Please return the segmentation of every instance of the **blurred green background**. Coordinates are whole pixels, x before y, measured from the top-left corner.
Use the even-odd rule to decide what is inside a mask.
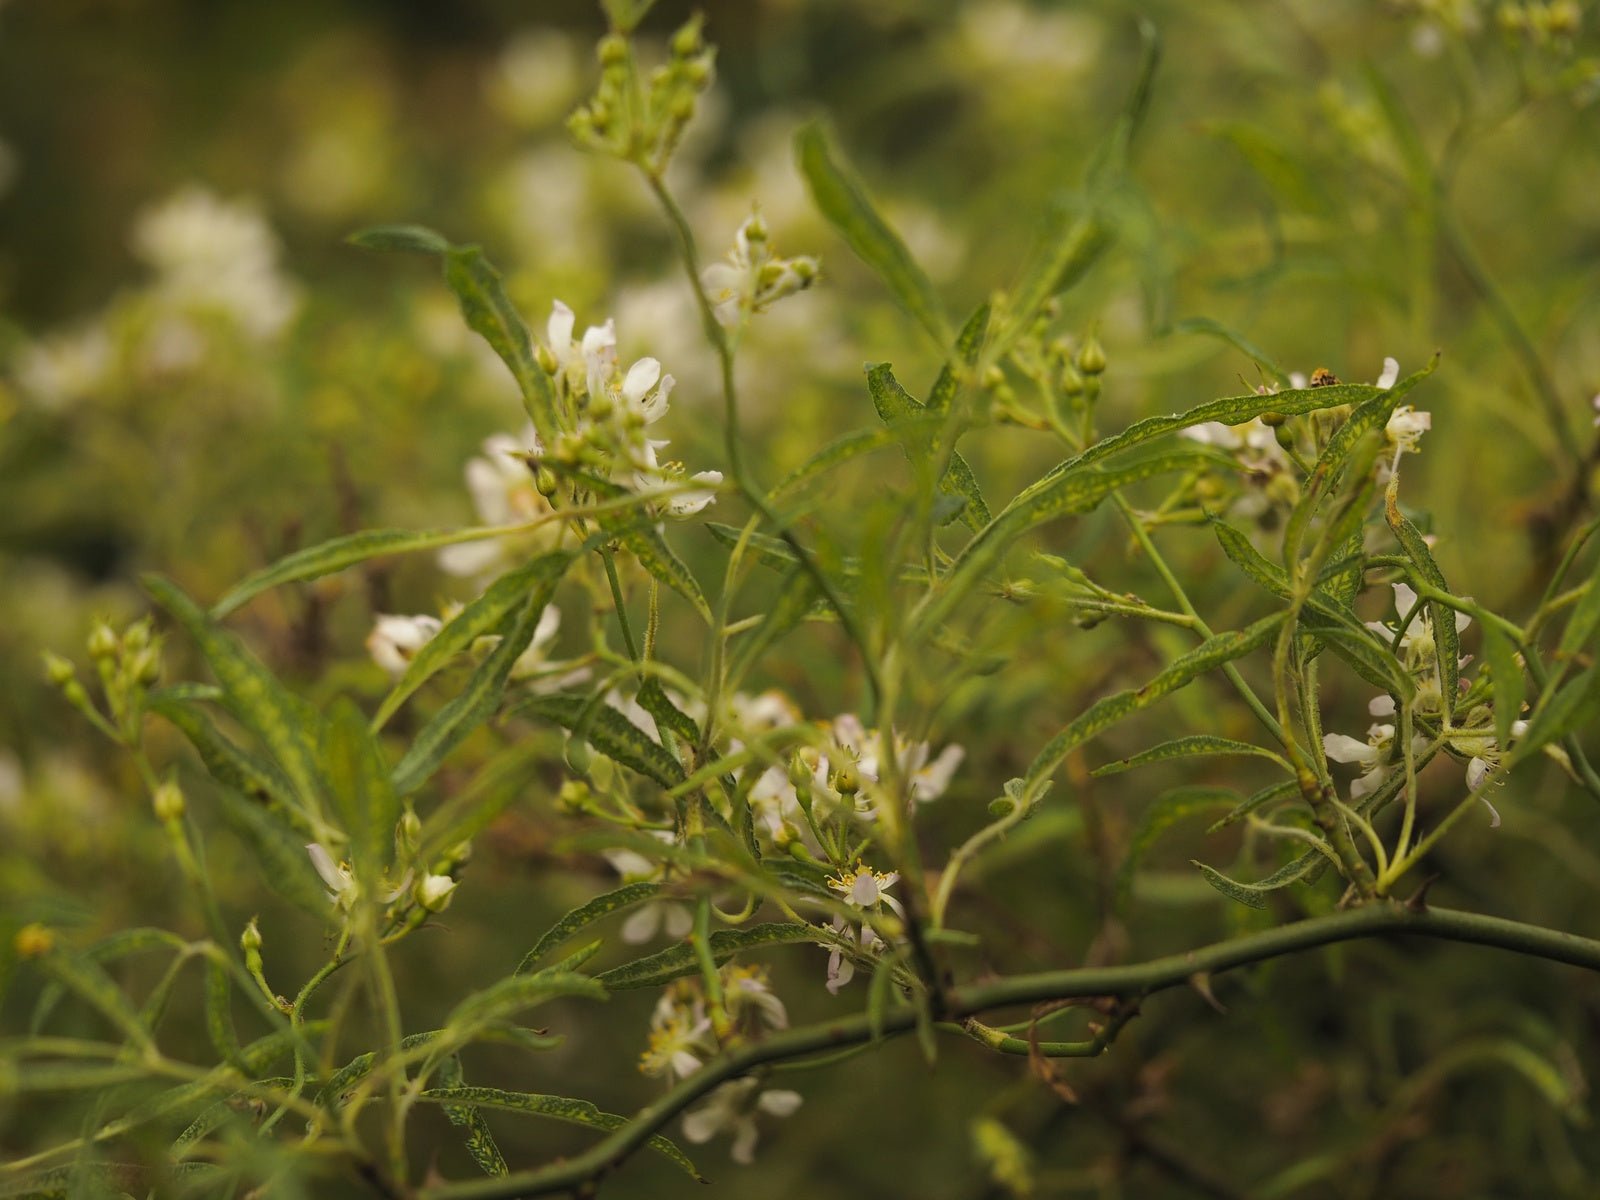
[[[674,374],[672,453],[699,467],[721,461],[716,375],[660,218],[627,168],[572,149],[562,120],[590,89],[600,16],[590,3],[158,0],[11,0],[0,12],[0,901],[10,921],[48,920],[86,941],[129,923],[193,926],[136,783],[40,678],[41,647],[77,656],[93,616],[143,613],[138,572],[158,569],[206,600],[284,551],[363,526],[448,527],[476,520],[461,471],[486,436],[520,426],[516,391],[425,262],[363,255],[341,239],[366,224],[411,220],[485,247],[536,330],[558,296],[587,324],[615,314],[624,361],[648,352]],[[1251,355],[1184,322],[1217,321],[1287,369],[1372,381],[1387,354],[1412,371],[1440,348],[1443,365],[1415,399],[1435,423],[1405,481],[1455,588],[1516,615],[1594,499],[1593,397],[1600,387],[1600,42],[1589,6],[1435,0],[1192,4],[731,0],[703,5],[719,79],[673,170],[707,257],[720,255],[756,201],[781,252],[821,255],[825,282],[758,320],[740,355],[746,420],[760,474],[770,481],[836,433],[873,424],[860,364],[889,359],[912,392],[925,392],[939,360],[810,206],[789,149],[796,125],[821,112],[956,313],[1014,280],[1046,208],[1069,205],[1134,76],[1141,16],[1159,28],[1166,51],[1111,256],[1062,303],[1062,329],[1098,328],[1110,360],[1102,430],[1255,385]],[[1221,1015],[1192,993],[1159,997],[1104,1060],[1059,1068],[1082,1102],[1068,1106],[1026,1067],[952,1040],[931,1072],[910,1042],[782,1080],[807,1095],[799,1115],[767,1131],[755,1170],[728,1165],[722,1143],[695,1156],[720,1188],[965,1197],[994,1195],[973,1122],[995,1117],[1032,1148],[1038,1195],[1475,1197],[1600,1195],[1586,1078],[1600,1059],[1600,983],[1561,968],[1440,945],[1334,949],[1217,982]],[[1111,912],[1111,878],[1148,796],[1189,776],[1088,781],[1086,767],[1183,730],[1240,734],[1249,719],[1200,684],[1068,769],[1076,798],[980,865],[960,905],[993,949],[960,967],[975,973],[1153,956],[1264,921],[1197,883],[1189,857],[1225,865],[1237,845],[1185,825],[1153,852],[1124,919]],[[1078,629],[1046,597],[986,631],[1008,671],[940,714],[970,758],[925,829],[930,860],[982,823],[985,804],[1059,726],[1099,694],[1145,677],[1181,643],[1146,629]],[[409,1025],[426,1029],[464,990],[506,972],[551,919],[613,878],[600,859],[573,850],[552,801],[561,749],[553,737],[544,780],[486,834],[443,933],[423,932],[398,954]],[[1459,836],[1437,858],[1437,900],[1599,935],[1600,813],[1553,768],[1530,767],[1503,791],[1504,826]],[[265,597],[235,621],[270,663],[317,695],[381,696],[385,679],[361,649],[374,612],[430,612],[472,593],[424,556]],[[560,1011],[566,1048],[522,1065],[468,1053],[473,1082],[584,1096],[626,1113],[653,1094],[635,1071],[652,997],[626,996],[603,1012]],[[199,779],[192,788],[231,921],[261,912],[269,972],[287,990],[322,959],[319,925],[274,897],[227,829],[205,814]],[[856,689],[838,639],[804,630],[758,682],[785,686],[812,718],[848,709]],[[1107,584],[1159,598],[1160,584],[1109,517],[1040,536]],[[963,444],[992,499],[1008,496],[1059,456],[1037,436],[998,427]],[[1254,612],[1203,529],[1162,536],[1219,628]],[[823,993],[821,951],[776,957],[775,978],[797,1021],[864,1000]],[[0,1095],[0,1158],[74,1128],[70,1106],[16,1110]],[[587,1144],[585,1135],[491,1116],[507,1158],[524,1165]],[[442,1117],[420,1115],[416,1161],[462,1177],[472,1168]],[[659,1163],[637,1159],[607,1186],[621,1197],[701,1194]],[[864,469],[842,484],[832,536],[852,543],[851,505],[883,501],[883,479]],[[704,579],[716,580],[725,552],[692,524],[673,536]],[[1366,692],[1330,678],[1327,707],[1360,733]],[[0,1028],[24,1027],[34,985],[20,975],[0,1006]],[[656,46],[691,10],[664,0],[644,28]],[[1275,919],[1333,904],[1328,885],[1283,899]],[[195,676],[189,647],[172,645],[168,662]]]

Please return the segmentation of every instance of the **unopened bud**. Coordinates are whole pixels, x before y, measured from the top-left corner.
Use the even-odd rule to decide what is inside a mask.
[[[1273,411],[1260,414],[1260,419],[1267,427],[1276,429],[1282,426],[1287,419],[1286,414],[1279,412]]]
[[[75,679],[75,669],[72,663],[64,658],[50,651],[44,651],[42,656],[47,680],[54,686],[63,687]]]
[[[406,807],[397,823],[395,834],[396,856],[399,861],[406,862],[414,857],[420,845],[421,839],[422,823],[412,808]]]
[[[612,34],[603,38],[599,43],[597,49],[597,56],[600,63],[605,66],[616,66],[626,61],[628,51],[626,39],[620,35]]]
[[[186,803],[182,790],[176,782],[169,779],[158,785],[152,797],[152,806],[157,817],[164,823],[182,819],[186,810]]]
[[[704,47],[702,32],[703,19],[697,15],[679,28],[672,37],[670,48],[673,55],[680,58],[689,58],[699,53]]]
[[[429,912],[439,913],[449,906],[458,882],[448,875],[432,874],[425,874],[413,888],[413,898],[418,905]]]
[[[582,780],[570,779],[563,782],[558,794],[558,804],[563,811],[573,815],[584,813],[589,809],[592,799],[592,794],[588,784]]]
[[[120,647],[120,642],[114,630],[106,622],[97,622],[89,637],[87,645],[89,653],[94,659],[108,659],[116,656]]]
[[[258,928],[257,919],[253,917],[247,924],[241,934],[239,943],[242,951],[247,954],[258,953],[262,947],[263,940]]]
[[[56,940],[54,932],[43,924],[33,923],[22,927],[15,936],[13,945],[18,958],[31,959],[41,957],[49,953],[54,949]]]
[[[579,776],[587,776],[592,762],[592,758],[587,743],[581,738],[574,736],[569,736],[566,741],[565,752],[565,760],[571,769]]]
[[[1106,370],[1107,362],[1103,348],[1096,337],[1091,335],[1079,352],[1077,359],[1077,367],[1084,375],[1092,377],[1100,375]]]
[[[854,763],[847,763],[842,765],[833,772],[830,782],[833,788],[843,796],[852,796],[859,792],[861,785],[861,779],[859,771]]]

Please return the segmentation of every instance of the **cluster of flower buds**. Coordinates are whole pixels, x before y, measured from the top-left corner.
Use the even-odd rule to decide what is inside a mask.
[[[753,214],[737,230],[735,243],[726,260],[707,267],[702,273],[702,284],[719,323],[729,330],[739,329],[754,313],[760,313],[778,300],[808,289],[819,278],[820,268],[816,259],[808,256],[781,258],[772,251],[766,224],[758,214]]]
[[[106,620],[97,622],[88,639],[87,650],[97,670],[110,719],[106,718],[90,697],[71,662],[49,651],[43,654],[46,678],[60,689],[69,703],[114,740],[130,745],[138,741],[145,696],[162,676],[161,638],[153,633],[149,617],[132,623],[119,635]]]
[[[700,96],[709,88],[713,79],[714,49],[706,44],[702,35],[703,18],[697,15],[684,24],[670,39],[668,59],[650,73],[647,83],[642,85],[632,46],[623,32],[612,32],[599,43],[598,52],[601,74],[594,96],[570,116],[567,126],[580,146],[637,164],[655,177],[665,170],[697,108]]]

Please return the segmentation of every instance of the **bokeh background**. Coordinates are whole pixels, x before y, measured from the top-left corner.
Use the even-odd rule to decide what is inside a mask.
[[[8,928],[42,919],[86,942],[128,923],[193,926],[136,782],[41,678],[41,648],[78,656],[93,618],[145,612],[138,572],[158,569],[205,599],[287,550],[361,526],[447,527],[476,520],[462,468],[487,436],[520,425],[515,389],[424,261],[363,255],[342,239],[370,223],[412,220],[484,246],[536,328],[559,296],[588,324],[614,313],[624,359],[651,353],[674,374],[673,453],[698,466],[721,458],[715,371],[660,218],[627,168],[576,151],[563,117],[589,93],[600,14],[587,2],[311,0],[10,0],[0,11],[0,902]],[[1015,279],[1043,212],[1072,198],[1136,71],[1139,17],[1155,22],[1166,48],[1111,254],[1063,303],[1062,329],[1098,329],[1110,361],[1102,429],[1243,390],[1258,380],[1249,352],[1193,324],[1218,322],[1288,369],[1374,380],[1386,354],[1413,370],[1440,348],[1443,365],[1417,398],[1435,422],[1405,481],[1455,588],[1518,615],[1571,530],[1591,513],[1600,364],[1600,15],[1579,4],[1412,0],[1272,3],[732,0],[704,4],[719,75],[672,176],[710,256],[757,202],[781,252],[819,254],[825,282],[759,319],[741,354],[746,422],[768,480],[841,431],[873,424],[860,364],[889,359],[915,393],[928,387],[939,361],[811,207],[790,151],[794,128],[821,113],[956,313]],[[798,1116],[767,1131],[756,1169],[733,1167],[719,1144],[696,1155],[719,1189],[961,1197],[1005,1194],[985,1163],[996,1120],[1030,1148],[1040,1196],[1595,1196],[1600,1181],[1587,1080],[1600,1060],[1600,984],[1567,970],[1459,948],[1380,945],[1331,950],[1217,982],[1222,1014],[1192,993],[1156,999],[1104,1061],[1061,1066],[1075,1106],[1028,1071],[952,1038],[932,1071],[909,1042],[785,1079],[808,1097]],[[1129,905],[1116,905],[1114,875],[1145,802],[1190,774],[1088,781],[1096,757],[1068,765],[1074,796],[980,864],[959,904],[995,948],[963,970],[1009,970],[1156,954],[1335,902],[1327,883],[1260,915],[1231,906],[1192,874],[1191,856],[1226,866],[1237,845],[1183,825],[1149,854]],[[989,635],[1013,648],[1002,682],[946,708],[941,730],[969,759],[924,831],[932,858],[982,823],[985,805],[1064,720],[1183,644],[1160,629],[1078,628],[1045,596]],[[505,972],[553,917],[615,879],[553,806],[561,749],[552,738],[547,775],[489,831],[442,933],[412,938],[398,957],[410,1024],[424,1029],[468,986]],[[1599,935],[1600,812],[1552,767],[1530,766],[1496,798],[1506,821],[1460,835],[1434,862],[1439,900]],[[314,695],[381,696],[386,680],[361,647],[375,612],[427,612],[471,594],[425,556],[270,596],[236,621],[269,662]],[[625,1113],[653,1094],[635,1070],[652,998],[629,995],[603,1013],[560,1010],[565,1048],[524,1065],[467,1056],[474,1082],[584,1096]],[[261,913],[269,971],[287,990],[322,959],[320,924],[272,895],[192,781],[230,919]],[[782,685],[815,718],[847,709],[859,684],[827,629],[802,632],[757,683]],[[1111,583],[1156,599],[1160,586],[1114,521],[1095,518],[1039,539]],[[1178,732],[1247,730],[1222,693],[1197,686],[1095,752],[1108,758]],[[1035,435],[994,428],[963,444],[992,497],[1009,495],[1056,457]],[[1202,529],[1163,535],[1219,627],[1253,611]],[[797,1020],[864,1002],[823,992],[821,951],[774,955],[775,977]],[[17,1109],[0,1096],[0,1158],[74,1128],[70,1106]],[[526,1165],[587,1143],[583,1133],[490,1116],[507,1158]],[[639,1159],[607,1185],[620,1197],[701,1194],[664,1165]],[[459,1177],[472,1168],[446,1123],[419,1116],[417,1160]],[[851,507],[883,500],[882,478],[863,470],[842,484],[832,535],[849,545]],[[0,1027],[24,1028],[36,983],[7,964]],[[1359,735],[1366,693],[1330,678],[1327,706]],[[675,543],[712,580],[725,552],[691,526]],[[690,8],[663,0],[644,32],[658,47]],[[172,670],[195,677],[187,646],[172,646]]]

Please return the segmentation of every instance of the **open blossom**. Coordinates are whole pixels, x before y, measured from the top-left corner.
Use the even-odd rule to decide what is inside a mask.
[[[427,615],[408,616],[379,614],[366,641],[366,647],[373,660],[396,680],[403,674],[419,649],[438,633],[442,626],[438,618]]]
[[[733,1134],[731,1157],[744,1166],[752,1163],[759,1136],[757,1114],[764,1114],[776,1117],[786,1117],[798,1110],[803,1098],[795,1091],[783,1089],[762,1089],[760,1080],[752,1075],[721,1085],[703,1105],[687,1113],[683,1120],[683,1134],[691,1143],[705,1143],[721,1132]]]
[[[1330,760],[1344,764],[1357,764],[1364,773],[1350,784],[1350,798],[1354,803],[1379,790],[1392,768],[1390,759],[1395,730],[1394,724],[1376,723],[1369,727],[1366,742],[1342,734],[1334,733],[1324,734],[1324,751]],[[1426,738],[1414,737],[1412,743],[1413,753],[1420,753],[1428,744]],[[1389,700],[1392,712],[1392,700],[1388,697],[1381,697],[1373,704],[1379,712],[1384,708],[1380,701]]]
[[[312,864],[328,889],[327,898],[339,911],[348,913],[360,898],[360,886],[348,861],[335,861],[327,849],[319,843],[311,843],[305,847]],[[406,893],[411,884],[412,873],[409,869],[396,887],[382,891],[380,898],[385,903],[390,903]]]
[[[548,500],[538,492],[528,459],[543,450],[538,437],[530,425],[520,439],[508,434],[495,434],[484,441],[481,455],[469,460],[464,469],[465,482],[481,524],[491,527],[525,523],[555,514]],[[447,546],[439,550],[438,561],[442,570],[457,577],[483,576],[509,560],[510,551],[502,539],[488,539]],[[554,548],[562,536],[561,524],[553,518],[530,534],[535,544],[542,549]]]
[[[775,256],[771,249],[765,224],[758,215],[752,215],[740,227],[736,234],[734,246],[726,260],[709,266],[702,272],[701,281],[719,323],[730,329],[737,328],[749,315],[760,312],[778,300],[808,288],[818,279],[819,267],[815,259],[807,256],[786,259]]]
[[[705,1059],[716,1052],[716,1046],[710,1036],[711,1025],[702,1000],[689,984],[679,983],[663,993],[653,1010],[648,1045],[640,1060],[639,1068],[645,1075],[687,1077],[699,1070]]]
[[[663,930],[672,940],[681,940],[689,934],[693,923],[693,914],[688,906],[677,901],[657,899],[647,902],[629,915],[622,928],[622,939],[629,944],[641,944],[652,939]],[[664,875],[665,865],[635,851],[620,848],[603,851],[603,855],[625,884],[658,880]],[[674,835],[668,831],[652,831],[652,836],[667,844],[674,843]]]
[[[730,965],[722,968],[721,977],[725,1006],[731,1019],[737,1024],[747,1024],[758,1030],[788,1028],[787,1008],[772,989],[766,968],[754,965]]]
[[[897,872],[879,872],[860,865],[828,880],[829,887],[840,894],[846,905],[868,912],[877,912],[886,907],[901,917],[905,914],[899,902],[886,893],[898,880]],[[845,956],[840,946],[831,947],[827,966],[826,985],[829,991],[835,994],[854,978],[855,963]],[[872,951],[881,941],[872,927],[863,920],[858,931],[840,915],[833,918],[833,928],[844,940],[854,940],[862,951]]]

